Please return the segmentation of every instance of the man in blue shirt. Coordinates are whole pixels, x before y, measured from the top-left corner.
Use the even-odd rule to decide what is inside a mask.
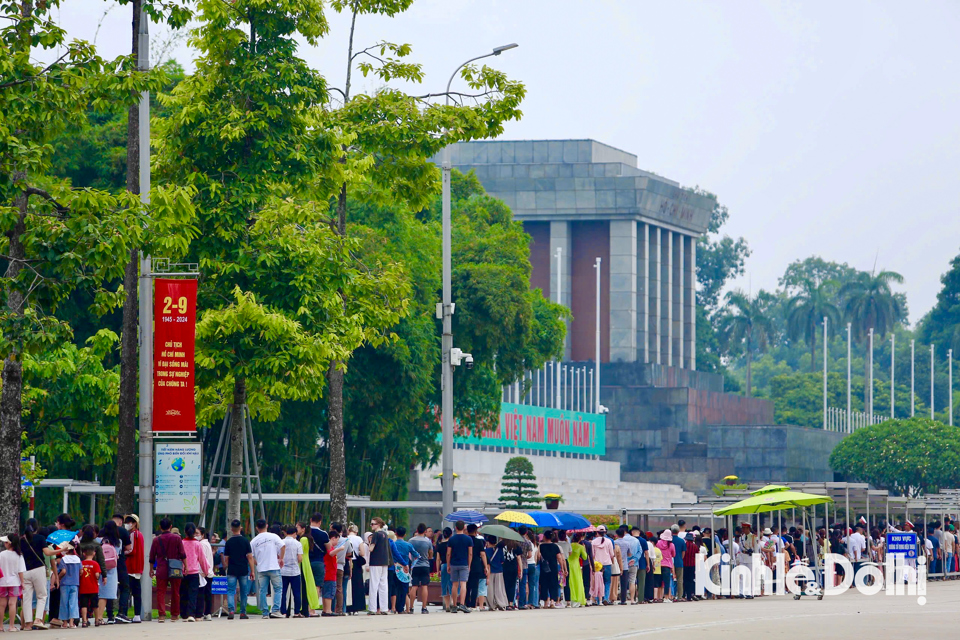
[[[410,579],[410,568],[420,555],[413,546],[404,539],[406,532],[405,527],[399,526],[388,536],[395,566],[388,567],[389,573],[390,601],[392,613],[404,613]]]
[[[452,605],[451,614],[460,611],[469,613],[470,609],[465,606],[466,592],[466,584],[468,580],[469,570],[473,560],[473,539],[465,533],[465,522],[459,519],[455,524],[456,533],[450,538],[447,548],[447,556],[446,560],[447,570],[451,577],[452,589]]]
[[[645,599],[646,583],[647,574],[651,569],[651,561],[649,557],[650,546],[645,536],[639,527],[634,526],[631,530],[631,536],[638,541],[637,574],[635,583],[631,585],[631,589],[636,589],[637,601],[642,603]],[[631,601],[634,600],[632,591],[631,596]]]

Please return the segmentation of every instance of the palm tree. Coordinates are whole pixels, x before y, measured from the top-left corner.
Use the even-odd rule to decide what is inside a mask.
[[[854,338],[862,343],[872,327],[876,335],[881,336],[892,330],[895,324],[904,318],[905,311],[900,301],[892,292],[891,283],[902,284],[903,276],[893,271],[882,271],[878,273],[861,273],[858,278],[845,284],[839,292],[844,308],[844,314],[851,327]],[[867,353],[864,361],[865,371],[864,380],[868,380],[872,353]],[[873,389],[867,388],[865,402],[868,407],[872,407]]]
[[[751,397],[752,387],[752,376],[751,372],[752,356],[755,349],[761,351],[765,350],[774,332],[773,325],[767,313],[767,305],[762,292],[752,298],[741,290],[735,290],[727,293],[725,297],[728,310],[733,310],[722,319],[721,329],[724,342],[728,347],[733,344],[742,345],[746,358],[746,374],[747,396]]]
[[[833,327],[837,327],[840,322],[841,312],[832,301],[835,297],[836,282],[831,280],[822,281],[818,285],[812,279],[804,279],[800,285],[800,291],[788,300],[785,310],[788,337],[792,340],[802,339],[809,345],[811,352],[811,372],[816,372],[816,344],[818,329],[825,316]]]

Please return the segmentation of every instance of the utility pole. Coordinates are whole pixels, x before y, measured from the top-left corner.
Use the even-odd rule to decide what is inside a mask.
[[[913,418],[915,414],[915,340],[911,339],[910,343],[911,345],[911,383],[910,392],[911,410],[910,414]]]
[[[152,402],[153,378],[153,309],[152,264],[151,257],[141,252],[139,287],[139,505],[140,529],[144,539],[144,567],[150,567],[149,553],[154,531],[154,514]],[[148,91],[142,91],[139,103],[139,161],[141,202],[146,205],[150,203],[150,99]],[[150,69],[149,52],[149,14],[141,8],[138,41],[138,70],[145,72]],[[141,619],[145,622],[151,620],[152,604],[152,578],[146,570],[142,573],[140,584],[142,603]]]

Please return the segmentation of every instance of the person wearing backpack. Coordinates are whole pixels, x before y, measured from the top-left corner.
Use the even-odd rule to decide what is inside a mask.
[[[106,611],[106,624],[115,624],[114,611],[114,602],[118,596],[118,562],[120,555],[121,543],[117,524],[112,519],[105,522],[100,532],[100,541],[104,559],[104,564],[106,571],[104,578],[101,582],[98,593],[99,602],[97,619],[103,622]]]
[[[164,517],[160,522],[161,534],[154,539],[151,546],[149,557],[151,566],[150,575],[156,578],[157,596],[158,622],[164,623],[166,615],[166,594],[168,584],[171,589],[171,612],[172,620],[176,621],[180,614],[180,584],[184,574],[184,561],[186,557],[182,539],[171,531],[172,524],[169,518]]]

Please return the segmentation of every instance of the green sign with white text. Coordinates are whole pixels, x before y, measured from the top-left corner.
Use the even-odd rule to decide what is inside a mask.
[[[483,430],[479,435],[458,433],[455,437],[456,443],[574,453],[601,456],[605,454],[605,415],[509,403],[502,403],[499,426],[496,430]]]

